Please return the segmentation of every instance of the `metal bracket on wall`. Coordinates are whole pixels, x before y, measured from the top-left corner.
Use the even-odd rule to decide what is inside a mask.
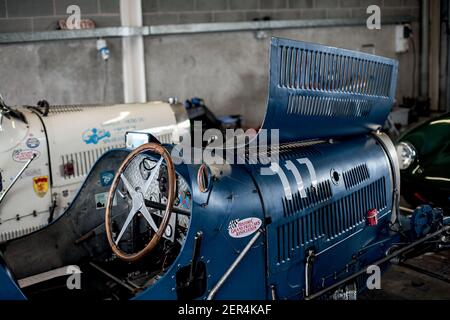
[[[190,34],[221,32],[232,32],[247,31],[270,30],[308,28],[333,27],[354,26],[366,26],[366,19],[360,18],[353,18],[351,19],[326,19],[304,20],[284,20],[239,22],[221,23],[207,23],[185,24],[135,27],[114,27],[78,30],[62,30],[35,32],[0,33],[0,44],[21,43],[27,42],[50,41],[82,39],[122,37],[143,36],[160,36]],[[397,17],[383,17],[382,24],[388,25],[411,22],[415,18],[407,16],[401,16]]]

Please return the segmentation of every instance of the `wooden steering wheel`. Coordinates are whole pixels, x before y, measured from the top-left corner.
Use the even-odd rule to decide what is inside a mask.
[[[130,262],[137,261],[146,255],[154,249],[161,239],[169,222],[175,197],[176,183],[176,176],[173,162],[167,150],[159,144],[153,143],[147,143],[137,148],[131,152],[123,162],[116,173],[109,192],[105,214],[105,227],[108,241],[112,250],[120,259]],[[168,185],[167,192],[167,199],[165,211],[158,227],[152,217],[146,205],[144,196],[152,183],[161,166],[163,160],[165,160],[167,168]],[[135,253],[127,253],[120,249],[118,245],[123,235],[133,218],[138,212],[143,216],[154,232],[153,236],[143,249]],[[147,152],[151,152],[161,155],[160,159],[152,169],[148,178],[144,181],[142,187],[133,187],[125,176],[124,173],[128,165],[139,155]],[[111,229],[113,200],[120,181],[122,181],[132,201],[132,207],[125,221],[117,238],[113,240],[113,234]]]

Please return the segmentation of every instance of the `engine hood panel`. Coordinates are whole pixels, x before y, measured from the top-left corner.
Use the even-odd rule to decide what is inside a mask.
[[[292,142],[302,140],[330,138],[368,133],[382,126],[386,120],[395,98],[398,61],[378,56],[315,44],[278,38],[273,38],[271,43],[270,62],[269,96],[267,109],[263,126],[264,129],[278,129],[280,133],[280,142]]]

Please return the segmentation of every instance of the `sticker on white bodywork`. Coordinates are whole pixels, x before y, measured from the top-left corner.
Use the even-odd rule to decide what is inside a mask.
[[[254,217],[251,217],[240,220],[241,219],[235,219],[231,221],[230,222],[228,228],[228,232],[231,237],[236,238],[241,238],[246,237],[254,233],[261,227],[262,223],[261,219]]]
[[[27,139],[26,142],[27,147],[33,149],[39,147],[40,143],[39,139],[38,139],[34,137],[31,137]]]
[[[17,162],[25,162],[29,160],[33,157],[34,154],[36,154],[36,158],[39,157],[40,153],[40,152],[36,150],[24,149],[26,150],[18,149],[16,150],[14,150],[12,156],[13,160]]]

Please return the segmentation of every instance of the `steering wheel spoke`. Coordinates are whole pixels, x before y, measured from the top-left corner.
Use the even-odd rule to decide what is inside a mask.
[[[120,230],[119,234],[114,242],[117,246],[118,245],[120,240],[127,229],[129,224],[131,222],[138,211],[133,205],[122,227]]]
[[[120,176],[121,179],[124,185],[131,196],[133,197],[134,194],[136,194],[136,191],[125,176],[124,176],[123,172]]]
[[[151,185],[156,175],[156,173],[158,173],[161,166],[162,162],[164,158],[162,157],[161,157],[153,168],[150,176],[146,181],[144,184],[142,192],[143,191],[144,193],[147,192]]]
[[[146,220],[153,230],[156,232],[158,231],[158,228],[152,217],[150,213],[145,205],[143,205],[139,211]]]

